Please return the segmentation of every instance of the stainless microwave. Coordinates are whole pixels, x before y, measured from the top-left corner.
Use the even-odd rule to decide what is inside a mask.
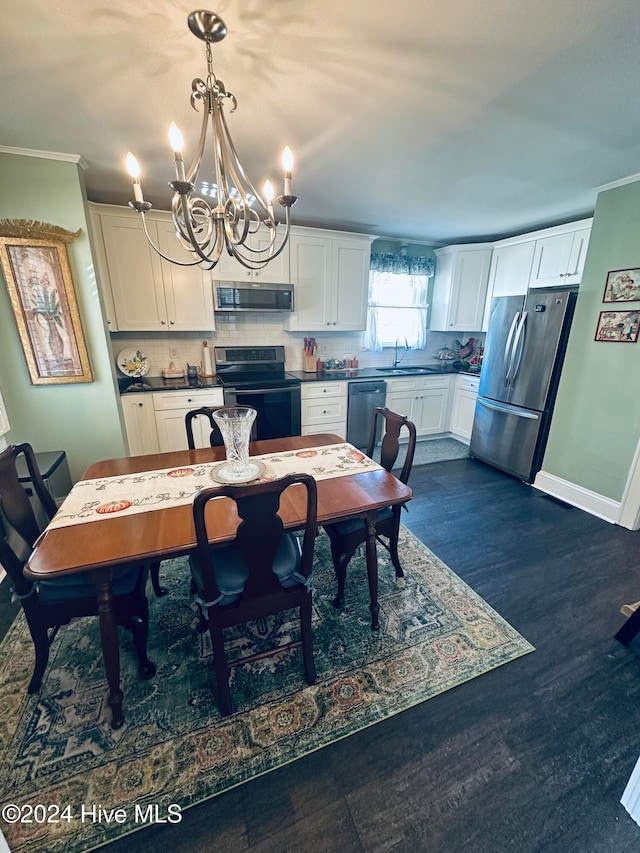
[[[294,292],[293,285],[272,283],[218,281],[214,285],[214,310],[218,312],[263,311],[294,311]]]

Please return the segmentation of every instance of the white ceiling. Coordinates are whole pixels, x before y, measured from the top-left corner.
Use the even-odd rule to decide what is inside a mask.
[[[297,155],[293,189],[300,198],[293,211],[295,223],[334,227],[411,240],[446,242],[498,238],[592,214],[597,187],[640,171],[640,8],[637,0],[401,0],[218,0],[207,8],[225,18],[229,36],[213,49],[215,73],[238,99],[238,110],[227,118],[243,165],[256,184],[278,177],[280,152],[287,142]],[[133,196],[122,162],[129,148],[142,162],[145,197],[168,210],[173,164],[165,133],[172,118],[183,130],[187,164],[198,136],[200,119],[188,105],[192,78],[206,75],[204,44],[188,32],[186,18],[197,6],[193,0],[24,0],[3,4],[0,32],[0,145],[81,155],[89,166],[84,174],[90,200],[123,205]]]

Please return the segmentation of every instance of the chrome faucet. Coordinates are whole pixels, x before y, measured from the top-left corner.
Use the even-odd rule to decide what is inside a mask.
[[[404,348],[407,352],[409,349],[407,338],[398,337],[395,342],[394,351],[394,359],[392,367],[395,368],[399,364],[402,359],[398,357],[398,344],[400,340],[404,340]]]

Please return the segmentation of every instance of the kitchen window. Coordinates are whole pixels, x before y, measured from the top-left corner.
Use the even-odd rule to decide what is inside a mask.
[[[384,347],[392,347],[398,338],[405,339],[411,348],[422,349],[426,343],[428,281],[434,270],[434,259],[423,257],[410,257],[404,254],[374,254],[371,258],[368,305],[368,319],[364,342],[364,348],[379,352]]]

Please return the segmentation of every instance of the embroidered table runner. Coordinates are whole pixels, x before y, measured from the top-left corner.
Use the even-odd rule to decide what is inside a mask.
[[[49,525],[48,529],[104,519],[114,515],[128,515],[192,503],[196,494],[204,489],[218,484],[211,474],[221,463],[204,463],[98,479],[80,481],[73,487]],[[344,443],[249,457],[254,461],[262,462],[266,468],[262,480],[277,478],[293,473],[308,473],[318,480],[382,469],[380,465],[348,443]]]

